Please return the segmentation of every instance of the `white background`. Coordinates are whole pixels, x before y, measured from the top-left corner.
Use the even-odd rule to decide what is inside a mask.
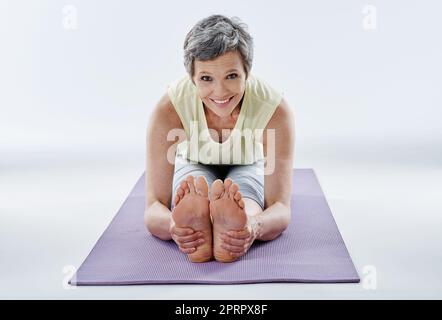
[[[213,299],[378,298],[442,298],[442,199],[442,121],[441,4],[437,1],[229,1],[99,1],[0,1],[0,298],[88,298]],[[169,285],[65,289],[63,268],[70,265],[78,268],[114,215],[144,169],[145,157],[145,132],[150,113],[170,82],[184,75],[182,47],[185,35],[198,20],[215,13],[237,16],[248,25],[255,42],[255,54],[252,72],[282,91],[294,111],[296,128],[295,168],[314,168],[353,260],[362,280],[361,284],[262,284],[233,286]],[[364,9],[368,4],[376,7],[376,30],[364,30]],[[76,10],[77,30],[63,27],[65,5],[73,5]],[[377,273],[377,289],[364,289],[364,268],[373,265]]]

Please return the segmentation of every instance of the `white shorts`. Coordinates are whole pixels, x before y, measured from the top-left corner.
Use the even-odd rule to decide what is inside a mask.
[[[170,209],[173,210],[173,200],[180,182],[185,179],[189,174],[195,177],[204,176],[208,183],[210,193],[210,187],[215,180],[219,179],[223,180],[229,177],[236,183],[238,184],[242,197],[252,199],[260,205],[263,211],[264,209],[264,159],[259,160],[252,164],[248,165],[210,165],[194,162],[184,158],[177,153],[175,160],[175,164],[172,188],[172,200],[170,205]]]

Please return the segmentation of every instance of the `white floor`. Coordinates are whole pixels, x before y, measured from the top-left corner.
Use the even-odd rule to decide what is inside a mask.
[[[0,169],[0,298],[83,299],[99,298],[144,299],[354,299],[405,299],[442,298],[442,207],[441,192],[442,168],[433,163],[382,161],[356,154],[346,162],[337,159],[336,155],[328,154],[326,161],[317,156],[302,163],[298,161],[295,167],[314,167],[340,230],[362,280],[360,284],[264,284],[242,285],[161,285],[106,287],[69,287],[64,284],[73,268],[78,268],[114,215],[143,170],[144,160],[142,150],[84,157],[77,154],[32,154],[32,165],[23,157],[3,159]],[[372,266],[369,275],[363,274],[366,266]]]

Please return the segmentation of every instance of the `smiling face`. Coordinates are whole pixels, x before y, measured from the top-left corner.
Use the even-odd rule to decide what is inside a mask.
[[[222,118],[229,117],[232,112],[238,105],[241,100],[245,90],[246,75],[240,53],[237,51],[230,51],[212,60],[204,61],[194,60],[194,71],[193,80],[197,88],[199,95],[205,106],[218,116]]]

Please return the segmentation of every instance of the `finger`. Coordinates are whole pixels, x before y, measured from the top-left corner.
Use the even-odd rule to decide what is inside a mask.
[[[185,248],[179,247],[179,250],[184,253],[189,254],[190,254],[196,251],[196,248]]]
[[[195,248],[199,246],[203,243],[204,243],[204,239],[199,239],[199,240],[191,242],[183,243],[180,244],[180,247],[185,248]]]
[[[237,258],[242,256],[246,253],[245,252],[239,253],[234,252],[230,252],[230,256]]]
[[[191,228],[184,228],[176,227],[176,225],[173,229],[173,233],[174,233],[179,236],[186,236],[194,233],[195,231]]]
[[[246,241],[244,245],[244,248],[246,252],[251,246],[253,242],[254,241],[251,241],[250,239]]]
[[[203,233],[201,232],[194,232],[193,234],[186,236],[179,236],[178,238],[180,242],[181,243],[186,243],[195,241],[203,238]]]
[[[236,246],[244,246],[246,242],[246,239],[238,239],[230,237],[225,235],[221,235],[221,238],[225,243]]]
[[[250,233],[248,229],[243,229],[245,230],[237,231],[230,231],[226,233],[228,236],[239,239],[245,239],[250,237]]]
[[[222,242],[221,247],[228,251],[237,253],[244,252],[244,247],[242,246],[233,246]]]

